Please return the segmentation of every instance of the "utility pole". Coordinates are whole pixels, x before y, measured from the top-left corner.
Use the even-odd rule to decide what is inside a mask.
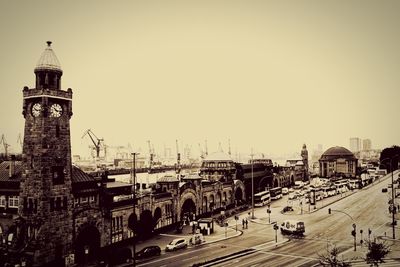
[[[136,208],[136,155],[140,154],[135,152],[130,154],[133,156],[132,167],[132,173],[133,191],[133,211],[134,217],[136,214],[135,210]],[[136,235],[136,226],[137,220],[136,220],[133,227],[133,266],[135,267],[136,265],[136,239],[135,241]]]
[[[252,219],[256,218],[254,216],[254,183],[253,166],[253,158],[254,154],[253,153],[253,149],[251,149],[251,176],[252,192]]]

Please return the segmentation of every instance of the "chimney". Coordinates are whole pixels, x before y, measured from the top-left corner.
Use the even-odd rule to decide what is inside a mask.
[[[11,159],[9,167],[9,178],[13,178],[15,174],[15,155],[11,155]]]

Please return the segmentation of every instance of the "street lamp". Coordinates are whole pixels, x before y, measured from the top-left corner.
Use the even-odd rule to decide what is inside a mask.
[[[328,212],[330,215],[332,211],[339,212],[344,214],[348,216],[353,222],[352,227],[353,227],[353,231],[350,233],[353,235],[354,239],[354,251],[356,251],[356,224],[353,218],[347,213],[343,211],[338,210],[334,210],[330,208],[328,208]]]
[[[130,154],[133,156],[132,164],[131,181],[133,184],[133,211],[134,217],[136,214],[136,210],[135,212],[136,206],[135,208],[136,204],[136,155],[139,155],[139,153],[134,153],[136,152]],[[136,226],[137,218],[132,228],[133,232],[133,266],[135,267],[136,265],[136,242],[135,238],[136,234]]]
[[[254,153],[253,155],[253,151],[252,149],[251,156],[251,176],[252,192],[252,219],[256,218],[254,216],[254,183],[253,166],[253,159]]]
[[[386,160],[390,160],[391,181],[392,199],[391,203],[392,207],[391,211],[392,213],[392,225],[393,239],[395,239],[395,208],[396,210],[395,204],[395,200],[394,185],[394,181],[393,174],[394,172],[392,164],[393,160],[394,157],[398,157],[398,155],[396,155],[391,158],[386,158],[380,161],[380,164]]]

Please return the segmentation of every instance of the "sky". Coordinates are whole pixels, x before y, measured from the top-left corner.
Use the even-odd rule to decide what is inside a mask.
[[[216,151],[221,147],[226,153],[230,141],[232,153],[263,153],[267,155],[281,155],[299,153],[305,143],[310,153],[320,144],[326,149],[332,146],[343,146],[349,148],[349,137],[370,138],[374,149],[400,144],[399,104],[400,64],[400,1],[379,0],[293,1],[80,1],[17,1],[0,0],[0,89],[0,134],[5,136],[12,152],[20,152],[21,148],[17,142],[18,135],[24,133],[24,120],[22,114],[22,87],[34,88],[35,83],[34,68],[49,39],[63,69],[62,89],[73,89],[73,116],[71,120],[71,135],[72,153],[89,156],[90,139],[81,136],[89,128],[110,147],[131,145],[135,151],[147,152],[147,140],[151,141],[157,153],[163,153],[164,145],[175,151],[175,141],[179,140],[180,149],[187,145],[192,148],[192,155],[199,154],[199,145],[203,150],[206,139],[209,152]]]

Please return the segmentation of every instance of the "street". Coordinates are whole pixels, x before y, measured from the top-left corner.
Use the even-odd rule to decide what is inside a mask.
[[[344,259],[353,259],[355,263],[363,265],[362,258],[366,250],[365,242],[361,244],[361,240],[372,239],[387,239],[387,243],[392,246],[387,258],[391,259],[386,266],[400,264],[400,244],[399,240],[400,232],[396,227],[396,241],[390,240],[392,236],[391,217],[388,211],[388,193],[382,193],[382,188],[387,186],[391,176],[387,176],[379,182],[355,192],[348,192],[317,202],[317,209],[314,210],[314,206],[303,205],[303,215],[299,208],[299,201],[292,201],[295,208],[294,212],[283,214],[279,211],[288,204],[287,195],[271,204],[271,222],[281,222],[286,219],[294,219],[304,221],[306,229],[304,237],[300,238],[284,235],[277,231],[277,244],[275,240],[275,232],[266,212],[266,207],[255,208],[255,219],[249,219],[248,229],[239,228],[244,232],[241,236],[219,242],[168,253],[162,252],[161,256],[138,263],[137,266],[191,266],[196,263],[200,264],[213,261],[201,266],[310,266],[318,264],[319,255],[326,254],[328,249],[335,245],[340,251]],[[351,233],[354,223],[356,227],[356,251],[354,251],[354,239]],[[235,228],[235,222],[233,218],[228,221],[231,228]],[[248,216],[247,211],[239,216],[242,217]],[[328,208],[331,208],[331,214],[328,214]],[[369,236],[368,229],[372,230]]]

